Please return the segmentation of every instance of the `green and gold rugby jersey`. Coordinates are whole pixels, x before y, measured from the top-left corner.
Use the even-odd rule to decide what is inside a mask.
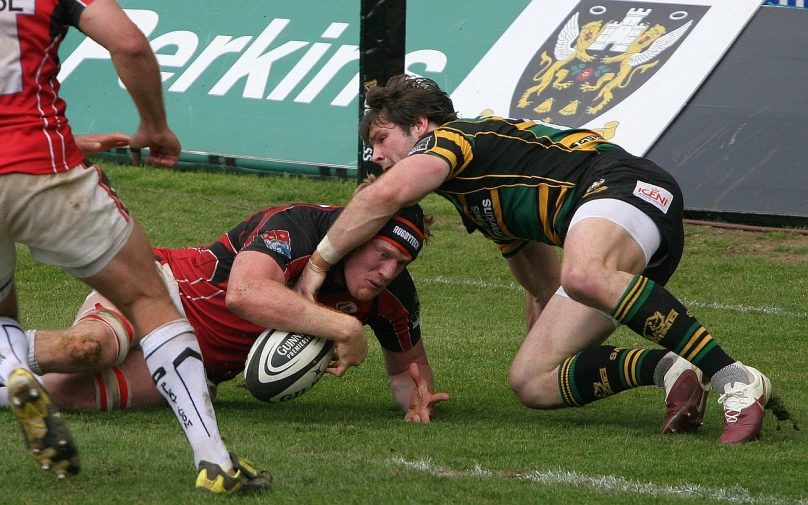
[[[419,140],[409,154],[431,154],[443,159],[450,165],[450,174],[435,192],[452,202],[460,214],[469,233],[478,230],[498,244],[504,256],[515,253],[528,239],[561,246],[576,204],[586,189],[580,187],[587,179],[591,159],[600,153],[623,150],[594,131],[568,128],[527,120],[501,118],[490,116],[455,120],[441,126]]]

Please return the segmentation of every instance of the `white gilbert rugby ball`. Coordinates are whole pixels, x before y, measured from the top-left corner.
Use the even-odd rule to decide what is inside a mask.
[[[265,402],[281,402],[296,398],[308,391],[319,381],[332,359],[334,352],[334,341],[298,333],[267,329],[255,341],[247,357],[244,374],[247,388],[254,397]]]

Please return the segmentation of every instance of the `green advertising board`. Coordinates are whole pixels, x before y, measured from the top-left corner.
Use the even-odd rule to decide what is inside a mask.
[[[169,123],[183,142],[183,161],[190,164],[226,163],[248,170],[277,170],[319,174],[325,166],[348,176],[356,173],[359,75],[359,2],[355,0],[297,0],[293,1],[201,0],[189,3],[152,0],[120,0],[121,5],[149,39],[161,68]],[[531,1],[527,0],[410,0],[407,5],[407,71],[434,79],[449,92],[459,85]],[[68,116],[75,133],[115,131],[134,132],[138,117],[131,100],[118,81],[107,52],[76,30],[70,31],[60,50],[62,93],[68,103]]]

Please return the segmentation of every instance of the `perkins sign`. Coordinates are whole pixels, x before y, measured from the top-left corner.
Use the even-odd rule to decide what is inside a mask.
[[[252,159],[355,168],[357,163],[359,66],[359,3],[355,0],[297,0],[293,2],[273,2],[197,0],[192,7],[185,3],[150,0],[120,0],[123,7],[148,38],[160,64],[170,125],[177,132],[185,151],[235,156]],[[407,70],[431,77],[448,88],[456,86],[530,1],[512,0],[502,7],[500,0],[474,0],[482,15],[448,22],[455,17],[461,2],[450,2],[426,9],[428,2],[410,1],[410,16],[429,12],[428,19],[414,24],[413,34],[408,45]],[[135,108],[116,76],[107,52],[76,30],[70,31],[61,49],[63,94],[68,102],[68,115],[76,133],[111,131],[133,132],[138,122]]]
[[[463,117],[485,112],[546,120],[609,131],[614,140],[637,152],[645,152],[703,80],[757,8],[759,0],[659,0],[655,1],[593,0],[443,0],[409,0],[408,5],[406,70],[432,78],[450,93]],[[198,0],[191,9],[185,4],[152,0],[121,0],[126,12],[147,36],[160,64],[170,124],[180,137],[185,151],[257,160],[356,168],[357,154],[359,2],[351,0],[272,2]],[[134,106],[115,75],[108,52],[73,29],[61,48],[62,68],[59,75],[72,126],[77,133],[135,130],[137,118]],[[564,115],[565,105],[579,102],[576,116]]]

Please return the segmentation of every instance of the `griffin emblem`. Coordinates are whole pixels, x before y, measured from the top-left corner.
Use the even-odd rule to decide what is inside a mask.
[[[593,21],[586,24],[579,31],[578,22],[579,13],[575,13],[567,22],[558,37],[554,51],[555,61],[544,51],[541,56],[541,63],[542,69],[532,77],[538,84],[526,90],[518,103],[518,107],[523,108],[532,103],[527,99],[533,94],[539,95],[552,83],[553,87],[560,90],[573,85],[572,81],[565,81],[570,71],[563,68],[571,62],[577,60],[588,62],[594,61],[595,57],[588,54],[585,50],[595,41],[602,30],[601,21]]]
[[[633,75],[637,72],[643,73],[658,64],[657,56],[677,41],[692,25],[692,20],[665,36],[665,28],[659,24],[645,30],[630,44],[624,53],[614,56],[605,57],[600,60],[606,64],[619,63],[619,69],[617,73],[610,72],[605,74],[593,85],[583,84],[580,89],[587,93],[601,89],[593,101],[601,100],[595,105],[587,108],[587,114],[596,114],[608,104],[614,97],[612,91],[616,88],[625,88],[630,82]]]

